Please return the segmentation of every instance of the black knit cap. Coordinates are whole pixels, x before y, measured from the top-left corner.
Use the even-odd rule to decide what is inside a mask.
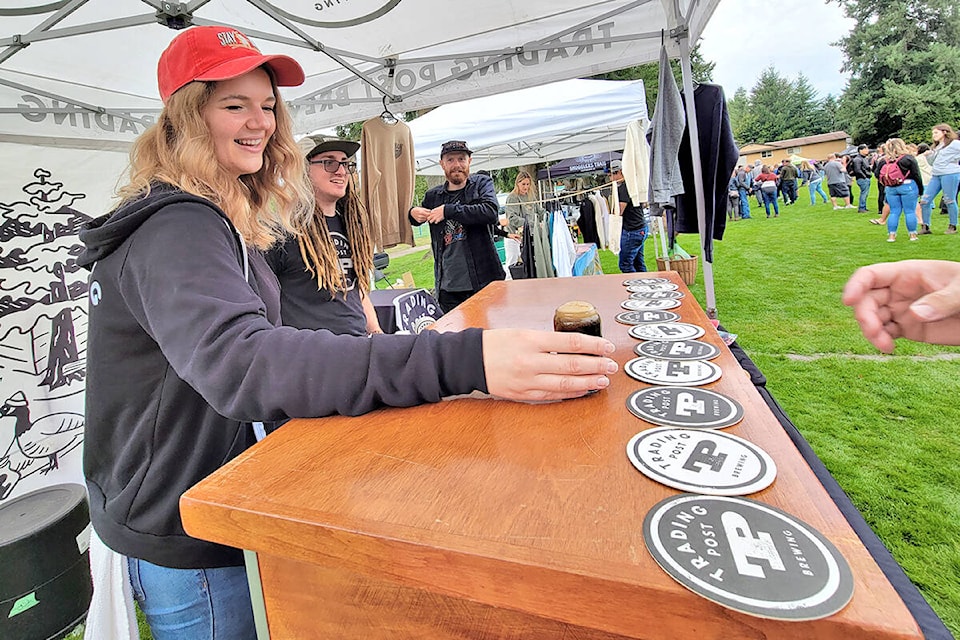
[[[440,156],[441,160],[443,156],[448,153],[465,153],[472,156],[472,151],[467,147],[467,143],[465,141],[455,140],[444,142],[441,148]]]

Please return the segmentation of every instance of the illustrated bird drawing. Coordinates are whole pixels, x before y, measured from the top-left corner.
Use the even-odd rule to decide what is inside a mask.
[[[80,445],[83,439],[84,416],[78,413],[66,412],[53,413],[31,420],[29,404],[23,391],[18,391],[0,406],[0,421],[4,428],[0,433],[9,433],[6,424],[13,423],[12,437],[3,456],[0,456],[0,467],[7,461],[14,471],[20,472],[35,461],[44,461],[44,466],[37,470],[43,475],[59,467],[59,458]],[[15,463],[16,453],[24,458]]]

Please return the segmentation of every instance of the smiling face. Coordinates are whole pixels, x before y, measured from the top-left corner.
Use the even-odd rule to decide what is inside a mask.
[[[330,173],[325,169],[320,161],[330,159],[340,162],[347,160],[348,156],[343,151],[325,151],[311,157],[309,167],[309,176],[314,188],[316,200],[325,215],[334,215],[336,202],[346,194],[350,174],[343,165],[339,165],[334,173]]]
[[[931,133],[932,139],[935,143],[940,143],[943,139],[944,133],[941,129],[937,128],[933,128]]]
[[[276,100],[269,76],[263,69],[258,68],[232,79],[217,82],[209,102],[203,107],[202,114],[213,142],[215,156],[223,171],[235,178],[259,171],[263,164],[263,153],[269,140],[276,128],[274,108]]]
[[[471,155],[461,152],[451,152],[443,155],[440,160],[441,167],[444,171],[445,176],[451,187],[458,188],[464,186],[469,175],[469,170],[471,159]]]

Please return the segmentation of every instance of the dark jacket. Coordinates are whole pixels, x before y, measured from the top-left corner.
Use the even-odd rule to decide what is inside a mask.
[[[279,287],[260,251],[246,248],[223,212],[210,202],[166,186],[155,187],[150,195],[93,221],[80,236],[87,248],[77,262],[90,269],[84,464],[93,526],[107,546],[120,553],[174,569],[242,565],[241,551],[189,537],[182,527],[178,505],[181,494],[254,443],[251,421],[278,421],[286,418],[363,413],[383,405],[406,406],[485,388],[480,330],[454,334],[424,332],[416,336],[353,337],[280,326]]]
[[[444,218],[460,222],[464,227],[469,276],[473,291],[477,292],[492,281],[505,279],[505,273],[493,241],[493,228],[498,222],[498,203],[492,178],[481,174],[473,174],[468,177],[462,203],[444,204]],[[430,224],[431,241],[435,264],[435,280],[438,290],[443,277],[444,224]],[[421,207],[432,209],[442,202],[448,182],[426,191]],[[411,223],[417,226],[421,224],[410,217]]]
[[[848,167],[848,173],[857,179],[867,179],[871,177],[871,170],[869,158],[857,154],[857,155],[853,157]]]

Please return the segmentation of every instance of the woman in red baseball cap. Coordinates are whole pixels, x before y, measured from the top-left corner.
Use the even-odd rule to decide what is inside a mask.
[[[603,356],[614,352],[613,344],[591,336],[508,330],[357,337],[281,326],[279,286],[262,253],[314,212],[313,191],[277,86],[298,85],[305,76],[291,57],[262,55],[246,36],[230,27],[204,26],[180,32],[161,56],[157,75],[164,107],[156,123],[133,144],[129,182],[119,190],[120,205],[80,233],[86,248],[78,263],[90,269],[84,466],[93,528],[105,545],[125,557],[132,589],[156,640],[242,640],[256,638],[242,551],[190,537],[184,530],[178,508],[180,494],[250,446],[276,423],[294,417],[360,414],[385,405],[409,406],[477,390],[513,400],[563,399],[606,387],[617,363]]]

